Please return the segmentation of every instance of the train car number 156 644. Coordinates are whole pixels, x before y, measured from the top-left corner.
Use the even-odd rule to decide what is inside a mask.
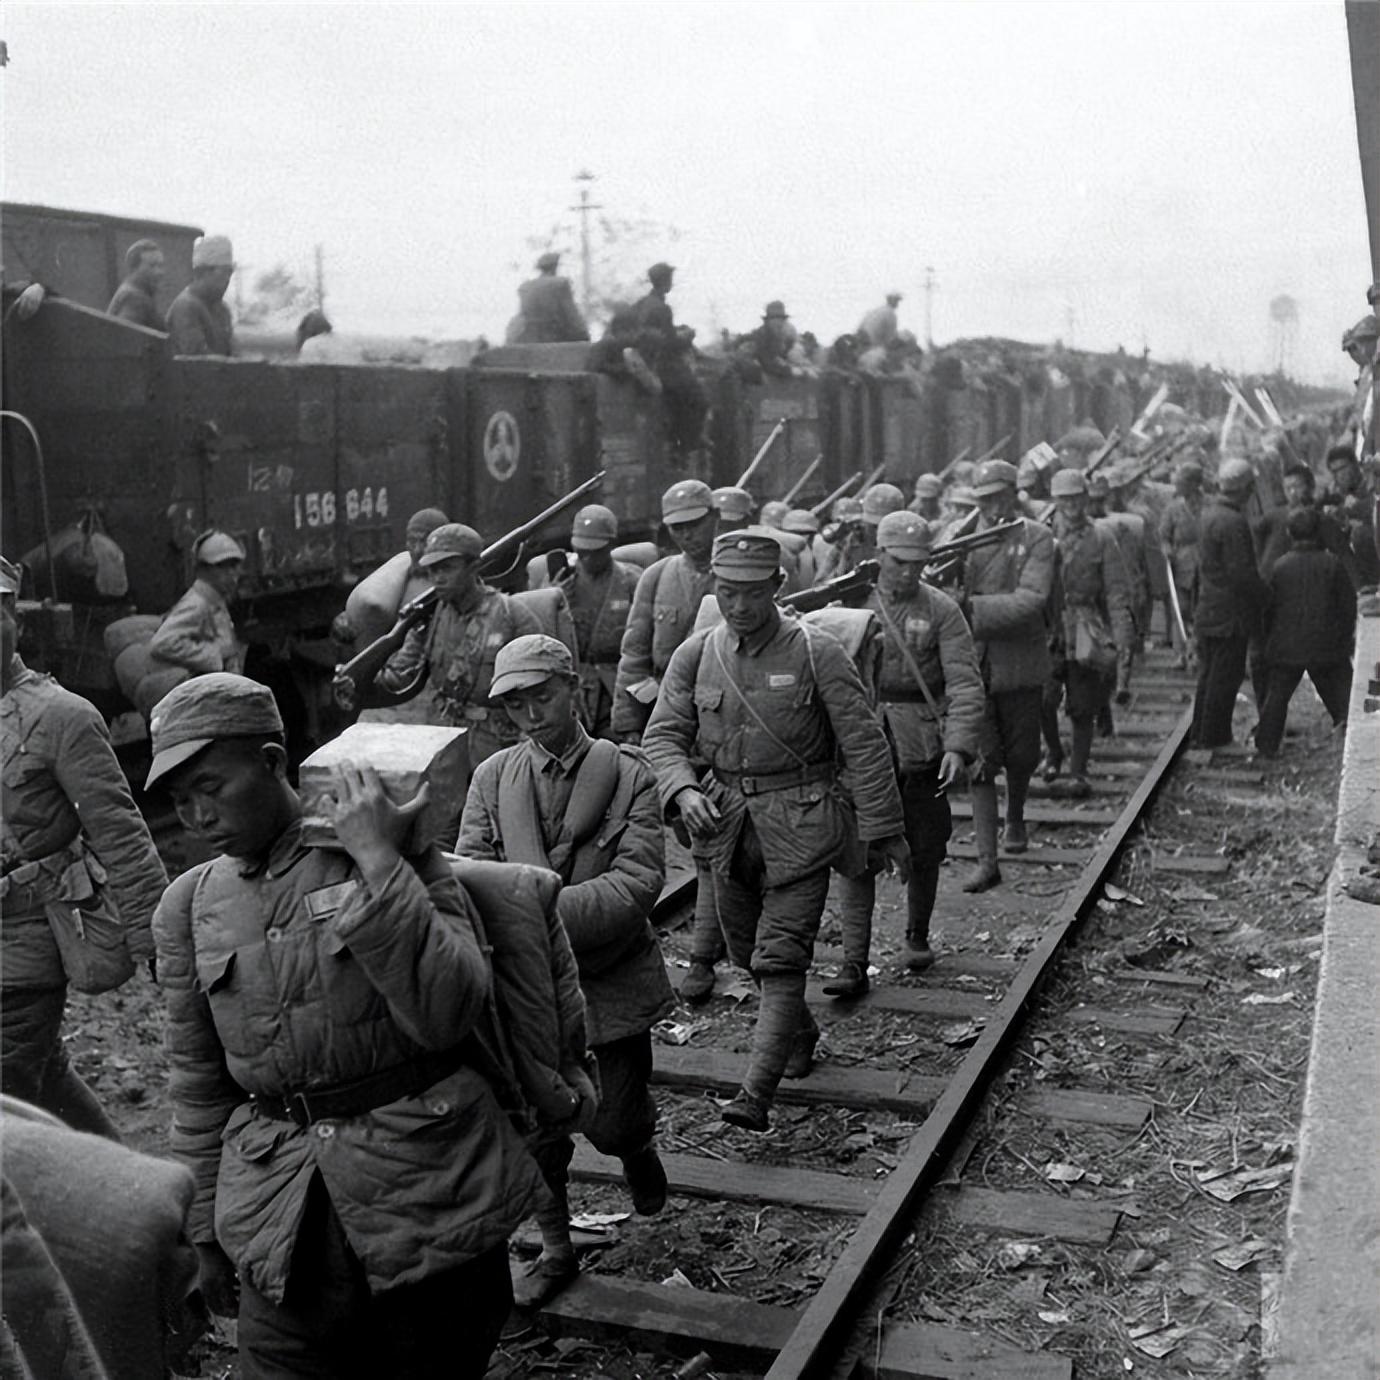
[[[330,491],[293,494],[294,525],[296,529],[334,526],[337,515],[337,496]],[[390,512],[387,486],[381,486],[376,490],[369,486],[361,490],[352,488],[344,492],[345,519],[351,523],[370,521],[377,518],[386,518]]]

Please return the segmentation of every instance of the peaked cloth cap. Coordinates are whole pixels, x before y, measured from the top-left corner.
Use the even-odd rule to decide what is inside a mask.
[[[1065,469],[1058,472],[1052,477],[1050,493],[1055,498],[1068,497],[1088,494],[1088,483],[1082,471],[1074,469]]]
[[[712,501],[714,507],[724,519],[731,521],[743,521],[751,516],[756,507],[753,497],[747,490],[733,486],[725,486],[712,491]]]
[[[986,496],[1000,492],[1004,488],[1016,489],[1018,482],[1017,468],[1004,460],[991,460],[983,463],[977,470],[972,487],[973,494],[977,497]]]
[[[791,509],[781,523],[784,531],[800,534],[812,534],[818,532],[820,527],[819,519],[808,509]]]
[[[561,256],[559,252],[548,251],[542,254],[536,261],[536,267],[540,270],[553,270],[558,267]]]
[[[712,573],[717,577],[737,582],[750,583],[769,579],[776,574],[780,567],[782,549],[779,540],[767,529],[747,528],[718,536],[714,543],[711,564]]]
[[[517,638],[500,648],[495,657],[493,678],[489,693],[490,699],[498,699],[511,692],[540,684],[556,674],[573,674],[573,660],[569,649],[560,641],[544,634],[529,634]]]
[[[618,531],[617,518],[611,510],[603,505],[593,504],[581,508],[576,514],[572,524],[571,547],[575,550],[597,550],[609,546],[617,539]]]
[[[216,741],[234,737],[281,735],[285,727],[270,688],[240,675],[224,672],[215,672],[193,677],[174,688],[154,706],[150,721],[152,760],[145,786],[150,787]]]
[[[925,497],[930,498],[939,497],[942,493],[943,487],[939,477],[933,474],[927,473],[919,476],[915,482],[914,491],[917,497]]]
[[[922,561],[928,557],[932,546],[931,531],[924,519],[915,514],[904,511],[898,511],[884,515],[877,527],[877,547],[898,560],[909,562]]]
[[[244,561],[246,553],[243,548],[234,538],[223,532],[214,530],[204,534],[196,540],[193,549],[194,558],[198,564],[215,565],[233,561]]]
[[[706,516],[713,508],[713,497],[708,485],[698,480],[685,480],[671,486],[662,496],[661,504],[663,521],[667,523],[681,523],[693,521]]]
[[[193,268],[206,267],[235,267],[231,242],[228,237],[219,235],[203,236],[196,241],[193,248],[192,263]]]
[[[474,559],[482,555],[483,545],[480,536],[472,527],[458,523],[447,523],[436,528],[428,535],[423,553],[417,563],[423,569],[444,561],[460,557]]]
[[[897,511],[905,506],[905,499],[903,493],[897,486],[883,482],[872,485],[864,494],[861,501],[861,514],[863,521],[872,524],[880,523],[881,519],[889,513]]]

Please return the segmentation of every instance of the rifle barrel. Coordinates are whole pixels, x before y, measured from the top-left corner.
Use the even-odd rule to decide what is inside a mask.
[[[1012,438],[1013,433],[1008,433],[975,460],[975,465],[980,464],[987,460],[992,458],[1009,443]]]
[[[799,477],[783,497],[782,501],[788,504],[792,501],[825,460],[822,450]]]
[[[783,417],[777,423],[760,448],[747,468],[737,479],[735,487],[743,488],[755,472],[787,425],[787,419]]]
[[[845,480],[831,493],[810,510],[813,515],[820,516],[837,500],[847,494],[863,476],[861,471],[856,471]]]

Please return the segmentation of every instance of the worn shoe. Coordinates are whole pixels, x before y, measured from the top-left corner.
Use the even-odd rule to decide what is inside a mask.
[[[513,1272],[513,1285],[514,1305],[521,1309],[537,1308],[552,1297],[579,1274],[579,1265],[574,1253],[550,1254],[544,1251],[540,1257],[521,1269]]]
[[[679,994],[684,1001],[693,1006],[701,1005],[708,1001],[712,994],[716,977],[714,967],[700,960],[692,960],[689,968],[680,985]]]
[[[870,982],[865,966],[856,962],[846,961],[840,967],[837,975],[824,983],[822,990],[826,996],[844,998],[856,998],[868,993]]]
[[[748,1092],[741,1088],[722,1110],[721,1115],[723,1121],[732,1126],[758,1133],[765,1133],[770,1129],[769,1105],[766,1101]]]
[[[1006,821],[1003,843],[1004,850],[1010,854],[1024,854],[1028,849],[1028,839],[1026,826],[1024,822]]]
[[[640,1215],[656,1215],[664,1208],[667,1198],[668,1185],[666,1173],[654,1146],[649,1145],[622,1159],[624,1181],[630,1191],[635,1212]]]
[[[981,893],[1000,885],[1002,880],[999,868],[995,861],[980,861],[962,885],[962,890],[966,893]]]
[[[921,972],[933,966],[936,958],[926,938],[914,938],[907,936],[905,943],[904,965],[909,972]]]
[[[1069,778],[1066,788],[1066,794],[1071,798],[1084,799],[1092,795],[1092,787],[1086,775],[1076,775]]]
[[[1062,771],[1063,757],[1047,758],[1043,767],[1041,775],[1044,782],[1051,783],[1059,778]]]
[[[814,1065],[814,1055],[820,1034],[818,1028],[808,1028],[797,1032],[794,1038],[790,1055],[783,1071],[783,1077],[789,1079],[802,1079],[808,1076]]]

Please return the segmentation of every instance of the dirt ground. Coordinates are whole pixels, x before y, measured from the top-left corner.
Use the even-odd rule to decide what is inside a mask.
[[[1124,1214],[1112,1244],[1102,1249],[960,1231],[940,1211],[926,1210],[894,1271],[893,1317],[982,1330],[1018,1346],[1072,1357],[1079,1376],[1252,1376],[1260,1365],[1263,1310],[1280,1270],[1293,1141],[1301,1105],[1341,746],[1318,705],[1301,692],[1291,721],[1298,729],[1261,787],[1226,785],[1183,767],[1121,864],[1116,883],[1138,901],[1101,902],[1061,976],[1047,989],[967,1149],[962,1183],[1114,1202]],[[670,1279],[779,1306],[802,1306],[844,1246],[851,1221],[827,1214],[674,1198],[658,1219],[627,1218],[592,1229],[583,1268],[651,1281]],[[893,1115],[782,1106],[773,1133],[760,1138],[722,1126],[713,1098],[663,1093],[661,1143],[665,1149],[880,1178],[893,1168],[917,1125]],[[169,1114],[160,996],[142,972],[119,993],[71,1002],[66,1030],[73,1060],[134,1144],[156,1153],[164,1151]],[[957,887],[966,864],[948,865],[936,921],[938,948],[987,955],[1020,954],[1036,940],[1040,913],[1057,905],[1074,869],[1011,868],[1011,885],[965,906]],[[686,1360],[630,1345],[551,1337],[525,1320],[513,1319],[490,1376],[625,1380],[673,1376]],[[940,1075],[962,1057],[943,1023],[841,1016],[828,1023],[821,1057],[836,1064],[907,1068]],[[1020,1092],[1043,1083],[1134,1094],[1154,1102],[1154,1117],[1138,1135],[1024,1118],[1013,1109]],[[1183,1005],[1189,1016],[1174,1038],[1132,1038],[1060,1020],[1080,1002],[1134,1009],[1138,1002]],[[733,996],[675,1017],[694,1027],[694,1046],[746,1050],[756,1001],[725,967],[719,981]],[[898,885],[882,883],[873,959],[882,981],[913,982],[896,967],[904,914]],[[1204,878],[1153,872],[1152,854],[1182,844],[1231,858],[1231,874]],[[1212,1196],[1201,1182],[1217,1170],[1275,1168],[1260,1186],[1227,1204]],[[618,1187],[576,1186],[571,1190],[574,1213],[624,1215],[630,1206]],[[1206,978],[1204,990],[1125,982],[1111,976],[1129,965]],[[201,1349],[196,1375],[226,1379],[236,1373],[223,1331]],[[668,957],[685,960],[687,929],[666,936]],[[1051,1162],[1083,1171],[1076,1183],[1050,1182]],[[998,987],[967,975],[948,979],[976,992]],[[820,939],[839,942],[831,910]],[[534,1243],[524,1231],[514,1252]]]

